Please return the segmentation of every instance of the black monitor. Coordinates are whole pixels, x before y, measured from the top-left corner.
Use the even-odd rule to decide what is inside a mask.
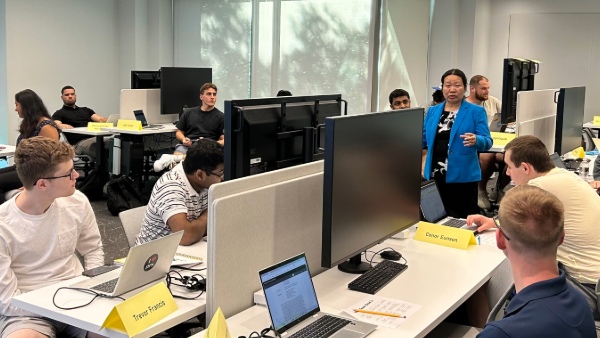
[[[575,149],[582,146],[582,129],[584,121],[585,91],[586,87],[572,87],[570,88],[561,88],[558,95],[556,122],[555,141],[555,152],[562,155]]]
[[[361,273],[369,269],[369,264],[362,262],[360,253],[420,221],[420,204],[423,107],[393,111],[331,118],[326,119],[323,207],[322,266],[329,268],[337,265],[340,270],[352,273]]]
[[[194,68],[172,67],[162,67],[160,76],[161,100],[161,114],[181,114],[185,108],[197,106],[200,104],[199,93],[199,89],[203,84],[212,82],[212,68]]]
[[[161,84],[160,71],[139,71],[131,70],[131,89],[161,89]]]
[[[517,121],[516,120],[516,112],[517,92],[522,91],[533,90],[535,74],[539,71],[539,63],[532,60],[508,58],[504,59],[503,74],[502,99],[501,118],[501,123],[505,124]]]
[[[322,149],[325,117],[342,115],[342,98],[340,94],[331,95],[299,96],[233,100],[225,100],[225,180],[234,179],[322,159],[324,157]],[[345,103],[343,109],[348,110]]]

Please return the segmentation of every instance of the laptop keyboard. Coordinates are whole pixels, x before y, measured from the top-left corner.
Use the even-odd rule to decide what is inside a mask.
[[[441,225],[444,225],[452,227],[459,228],[467,224],[465,220],[452,218],[447,220]]]
[[[383,260],[366,272],[348,284],[349,289],[370,294],[374,294],[394,279],[406,269],[408,265],[387,260]]]
[[[324,315],[318,319],[304,328],[289,337],[292,338],[322,338],[329,337],[351,322],[352,321],[342,318]]]
[[[90,289],[95,290],[107,293],[112,293],[114,290],[118,280],[118,278],[116,278],[97,285]]]

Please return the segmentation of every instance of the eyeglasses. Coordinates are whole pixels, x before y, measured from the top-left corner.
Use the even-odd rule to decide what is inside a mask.
[[[213,175],[219,177],[221,179],[223,179],[224,175],[224,171],[222,171],[219,173],[215,173],[211,171],[203,169],[202,169],[206,174],[210,176],[211,175]]]
[[[64,175],[53,177],[43,177],[38,179],[34,184],[35,186],[39,180],[44,179],[48,180],[62,178],[69,177],[70,180],[73,180],[73,174],[75,171],[74,166],[69,172],[69,173]]]
[[[506,240],[510,241],[510,239],[502,229],[500,225],[500,221],[498,217],[499,216],[494,216],[493,219],[495,223],[496,226],[502,234],[506,239]]]

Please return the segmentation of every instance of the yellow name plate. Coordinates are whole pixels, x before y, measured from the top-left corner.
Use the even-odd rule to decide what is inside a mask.
[[[224,315],[219,307],[215,313],[210,323],[204,336],[204,338],[231,338],[230,334]]]
[[[596,125],[600,125],[600,116],[594,116],[593,120],[593,124]]]
[[[112,123],[106,123],[92,122],[88,122],[87,129],[89,131],[101,131],[102,128],[109,128],[114,126],[114,124]]]
[[[136,295],[115,306],[108,315],[101,327],[112,329],[125,333],[131,338],[178,309],[178,307],[169,291],[164,283],[161,282],[148,289],[143,291]]]
[[[420,222],[414,238],[416,240],[444,246],[466,250],[469,245],[476,245],[477,243],[475,239],[473,231],[465,229],[461,229],[452,227],[424,222]]]
[[[512,133],[492,132],[491,131],[491,136],[493,140],[493,146],[504,146],[509,142],[515,138],[516,134]]]
[[[119,119],[117,124],[117,128],[119,129],[130,130],[142,130],[142,126],[141,121],[135,120],[127,120]]]

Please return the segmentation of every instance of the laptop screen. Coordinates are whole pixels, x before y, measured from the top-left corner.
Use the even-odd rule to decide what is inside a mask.
[[[426,221],[431,223],[435,223],[447,216],[442,200],[436,185],[434,181],[430,181],[432,182],[425,183],[421,188],[420,204],[421,210]]]
[[[294,257],[263,270],[259,272],[261,282],[274,329],[279,333],[284,331],[316,313],[320,311],[316,295],[308,267],[307,261],[304,253]]]
[[[564,163],[560,157],[557,153],[554,153],[550,155],[550,157],[554,164],[557,168],[561,168],[566,169],[566,167]]]
[[[141,122],[142,126],[146,126],[148,125],[147,121],[143,112],[143,110],[134,110],[134,115],[136,119],[137,120]]]

